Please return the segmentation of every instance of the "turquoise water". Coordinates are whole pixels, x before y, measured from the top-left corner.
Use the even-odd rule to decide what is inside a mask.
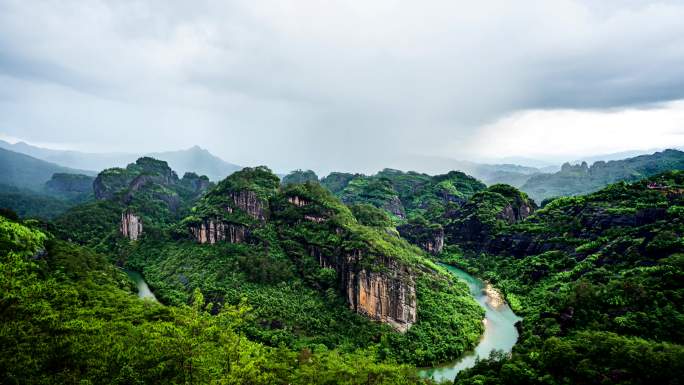
[[[135,283],[137,285],[139,298],[144,299],[150,299],[156,302],[158,301],[155,296],[152,292],[147,284],[144,280],[141,274],[135,271],[125,270],[127,274]]]
[[[492,350],[502,350],[509,353],[518,339],[518,333],[514,325],[522,318],[515,315],[507,304],[494,308],[487,303],[487,296],[483,290],[485,286],[484,282],[457,268],[446,265],[442,265],[453,274],[468,285],[471,293],[476,300],[485,310],[485,330],[479,343],[473,351],[466,353],[457,360],[452,362],[427,369],[423,369],[419,371],[420,376],[431,377],[437,381],[447,380],[452,381],[461,370],[474,366],[477,357],[487,358]]]

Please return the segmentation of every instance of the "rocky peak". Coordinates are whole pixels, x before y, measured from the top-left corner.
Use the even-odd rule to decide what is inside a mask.
[[[127,209],[121,214],[120,229],[120,233],[125,237],[132,241],[138,240],[143,230],[143,223],[141,217],[135,214],[129,209]]]
[[[136,162],[130,164],[125,168],[113,168],[107,169],[99,173],[93,184],[93,188],[96,198],[102,200],[111,199],[116,197],[123,193],[129,193],[131,189],[137,191],[144,185],[150,182],[167,187],[174,187],[178,184],[179,180],[175,172],[169,168],[166,162],[147,157],[141,157]]]

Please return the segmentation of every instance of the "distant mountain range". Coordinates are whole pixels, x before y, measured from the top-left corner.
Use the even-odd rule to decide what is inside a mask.
[[[50,180],[55,173],[76,174],[82,174],[92,176],[97,174],[92,171],[84,170],[66,167],[50,162],[45,161],[28,155],[0,148],[0,179],[2,184],[39,191],[43,189],[45,183]]]
[[[669,149],[649,155],[642,155],[621,160],[601,161],[594,162],[591,166],[586,162],[573,165],[569,163],[563,164],[560,171],[552,174],[539,174],[531,176],[520,188],[534,199],[538,203],[547,198],[585,194],[596,191],[609,184],[621,181],[633,181],[641,179],[669,170],[684,170],[684,151]]]
[[[142,154],[126,153],[90,153],[75,151],[49,149],[31,145],[23,142],[19,142],[14,144],[0,140],[0,148],[28,155],[38,159],[72,168],[84,170],[91,170],[95,173],[107,168],[116,167],[124,167],[128,164],[135,162],[140,156],[147,156],[166,161],[172,169],[181,176],[186,172],[195,172],[202,175],[207,175],[211,180],[218,181],[243,167],[225,161],[205,150],[197,146],[182,150]]]

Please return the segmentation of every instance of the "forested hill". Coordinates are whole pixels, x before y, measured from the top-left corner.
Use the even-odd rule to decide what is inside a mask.
[[[245,333],[256,341],[297,350],[319,346],[349,352],[359,349],[372,349],[376,358],[423,365],[453,359],[475,345],[482,330],[482,312],[463,285],[457,282],[423,252],[400,237],[386,213],[371,206],[360,212],[352,210],[317,183],[281,185],[278,177],[265,167],[245,168],[213,186],[199,176],[192,180],[208,183],[190,183],[190,175],[179,179],[166,163],[149,158],[142,158],[124,169],[108,169],[99,174],[94,184],[97,201],[73,208],[55,220],[56,233],[63,238],[94,248],[118,263],[142,272],[158,298],[169,305],[181,305],[189,300],[196,287],[217,305],[246,303],[253,308],[253,317],[244,327]]]
[[[343,352],[324,348],[293,350],[282,347],[269,347],[245,337],[243,324],[251,322],[251,312],[246,304],[222,305],[220,311],[196,289],[187,304],[168,306],[138,299],[132,291],[133,287],[123,271],[114,267],[105,256],[83,247],[59,240],[33,222],[20,222],[0,215],[0,314],[0,384],[200,384],[219,383],[242,384],[415,384],[421,382],[410,368],[390,363],[378,363],[372,351]]]
[[[430,383],[416,376],[415,367],[449,362],[476,346],[483,331],[483,312],[465,287],[436,262],[451,263],[493,284],[523,320],[518,326],[521,337],[511,356],[496,354],[457,376],[457,384],[678,384],[684,373],[684,171],[667,171],[636,182],[617,182],[588,195],[557,198],[540,207],[525,193],[504,183],[487,186],[460,171],[435,176],[387,169],[373,176],[333,173],[319,182],[314,172],[300,170],[281,180],[267,167],[244,168],[217,183],[191,172],[179,177],[165,161],[144,157],[122,168],[105,169],[94,180],[89,198],[50,221],[23,220],[10,210],[0,211],[0,331],[0,383],[43,384],[53,383],[134,384],[144,383],[387,384]],[[58,174],[49,185],[54,192],[80,198],[91,179]],[[130,282],[118,267],[140,272],[162,304],[139,301]]]
[[[533,176],[520,188],[532,197],[537,203],[541,203],[544,199],[562,196],[570,196],[591,193],[611,183],[622,181],[634,181],[669,170],[684,170],[684,152],[671,149],[649,155],[643,155],[621,160],[605,161],[598,161],[589,166],[585,161],[578,165],[564,164],[559,172],[552,174],[538,174]]]
[[[511,358],[495,357],[458,376],[456,384],[559,383],[593,384],[604,383],[654,384],[679,383],[684,373],[684,172],[673,171],[631,184],[619,182],[590,195],[556,199],[523,220],[509,225],[489,227],[483,243],[465,243],[466,256],[451,255],[442,257],[490,281],[502,290],[515,311],[525,317],[521,327],[522,337]],[[488,211],[487,205],[480,205],[475,211]]]

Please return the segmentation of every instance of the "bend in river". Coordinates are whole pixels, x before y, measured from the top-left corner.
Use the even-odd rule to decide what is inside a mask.
[[[158,302],[155,296],[152,292],[140,273],[135,271],[125,270],[126,274],[134,281],[136,285],[138,290],[138,294],[139,298],[144,299],[150,299],[156,302]]]
[[[508,305],[504,303],[497,307],[491,307],[489,296],[484,292],[485,283],[462,270],[448,265],[442,265],[457,277],[467,283],[471,293],[476,300],[485,310],[485,330],[479,343],[473,351],[466,353],[457,360],[440,366],[420,370],[419,375],[426,377],[430,377],[437,381],[453,380],[460,371],[474,366],[477,357],[484,358],[489,357],[490,352],[494,350],[502,350],[510,353],[518,338],[518,332],[514,325],[521,318],[514,314]]]

